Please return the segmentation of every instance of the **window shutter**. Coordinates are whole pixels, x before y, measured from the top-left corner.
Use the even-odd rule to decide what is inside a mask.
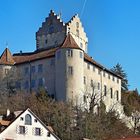
[[[35,128],[32,129],[32,134],[35,135]]]
[[[19,126],[17,126],[16,129],[16,133],[19,134],[20,133]]]
[[[41,129],[41,137],[43,134],[43,129]]]
[[[25,134],[29,133],[28,132],[28,128],[26,126],[25,128]]]

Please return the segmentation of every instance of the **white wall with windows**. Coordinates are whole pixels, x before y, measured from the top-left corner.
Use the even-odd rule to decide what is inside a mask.
[[[60,140],[54,133],[50,132],[42,122],[32,113],[27,109],[23,114],[22,114],[12,123],[0,134],[0,140],[7,140],[5,139],[12,140],[46,140]]]

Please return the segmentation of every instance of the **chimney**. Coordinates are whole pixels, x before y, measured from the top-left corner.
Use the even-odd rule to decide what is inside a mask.
[[[20,55],[22,55],[22,50],[20,50]]]
[[[7,111],[6,116],[8,117],[10,114],[10,110],[8,108]]]

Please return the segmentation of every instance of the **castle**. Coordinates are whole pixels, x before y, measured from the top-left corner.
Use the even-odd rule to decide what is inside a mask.
[[[102,98],[106,106],[107,111],[115,104],[120,104],[121,100],[121,77],[112,72],[97,62],[91,57],[87,54],[88,46],[88,39],[85,32],[79,17],[75,15],[71,18],[69,22],[65,23],[62,21],[60,15],[57,15],[51,10],[48,16],[42,24],[42,25],[36,33],[36,49],[34,52],[26,53],[21,52],[16,54],[11,54],[7,47],[0,57],[0,68],[1,78],[14,66],[20,74],[21,79],[16,81],[16,88],[27,93],[34,91],[38,91],[39,87],[43,87],[47,90],[49,95],[53,97],[59,101],[72,101],[76,104],[81,105],[87,104],[91,97],[96,94],[96,98]],[[119,105],[118,108],[119,111]]]

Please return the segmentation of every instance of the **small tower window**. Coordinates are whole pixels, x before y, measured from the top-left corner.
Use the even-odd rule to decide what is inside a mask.
[[[104,86],[104,96],[108,95],[107,94],[107,88],[105,84]]]
[[[91,78],[91,87],[93,87],[93,80]]]
[[[81,51],[80,54],[80,58],[83,58],[83,55]]]
[[[25,125],[32,125],[32,120],[31,115],[27,114],[25,117]]]
[[[68,68],[68,73],[69,75],[73,75],[73,68],[74,67],[70,66]]]
[[[90,65],[91,64],[87,63],[87,68],[90,69]]]
[[[80,48],[83,48],[83,43],[80,43]]]
[[[79,28],[79,22],[76,22],[76,27]]]
[[[103,75],[105,78],[106,74],[105,71],[103,71]]]
[[[95,73],[95,66],[93,64],[93,70]]]
[[[100,89],[100,83],[98,81],[97,87],[99,91]]]
[[[108,74],[108,79],[110,79],[110,74]]]
[[[67,53],[68,57],[72,57],[73,55],[73,51],[69,49],[68,51],[67,49]]]
[[[114,89],[110,88],[110,92],[111,100],[113,97],[113,90]]]
[[[119,99],[119,93],[117,89],[116,94],[116,98],[118,102]]]
[[[86,77],[84,75],[84,84],[86,84]]]
[[[79,30],[77,28],[76,33],[76,34],[79,38]]]

